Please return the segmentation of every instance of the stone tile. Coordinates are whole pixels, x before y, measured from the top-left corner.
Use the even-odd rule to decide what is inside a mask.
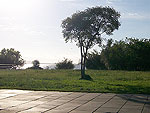
[[[42,104],[37,106],[38,108],[42,108],[51,109],[56,107],[56,105],[50,105],[46,104]]]
[[[142,110],[137,109],[133,108],[129,108],[131,109],[122,109],[117,113],[141,113]]]
[[[58,97],[53,98],[47,97],[43,98],[38,99],[38,101],[47,102],[52,101],[58,98]]]
[[[78,111],[74,110],[70,112],[68,113],[92,113],[89,111]]]
[[[145,104],[141,102],[128,101],[126,104],[126,105],[133,106],[143,106]]]
[[[117,104],[115,103],[120,104],[124,103],[128,100],[118,99],[112,99],[108,102],[111,103]]]
[[[57,100],[59,99],[51,101],[45,103],[45,104],[50,105],[55,105],[56,106],[64,104],[68,102],[68,100]]]
[[[80,105],[88,102],[88,100],[73,100],[68,103],[73,104],[79,104]]]
[[[87,111],[92,112],[93,111],[103,104],[104,103],[96,102],[91,102],[87,103],[83,105],[76,109],[74,110],[79,111]]]
[[[100,108],[93,113],[117,113],[119,109],[118,108],[108,107],[102,107]],[[128,113],[127,111],[126,113]]]
[[[64,96],[64,97],[71,98],[77,98],[86,94],[87,93],[80,93],[74,92],[76,93],[72,93],[69,95]]]
[[[22,111],[17,113],[42,113],[39,111],[35,111],[37,112],[33,111]]]
[[[149,106],[145,106],[142,113],[150,113],[150,104]]]
[[[111,102],[109,102],[101,106],[104,107],[117,108],[121,108],[124,104],[125,103],[121,103],[113,102],[115,103]]]
[[[139,105],[132,106],[134,105],[126,105],[121,108],[126,109],[133,109],[131,108],[135,109],[142,110],[143,106],[137,106]]]
[[[38,107],[34,107],[32,108],[24,111],[27,112],[36,112],[34,113],[39,112],[43,112],[49,110],[46,108]],[[21,110],[21,112],[22,112],[22,111]]]
[[[97,98],[109,98],[109,99],[115,96],[116,96],[116,94],[106,93],[102,94]]]
[[[0,107],[1,105],[5,105],[5,104],[9,106],[15,106],[25,103],[29,102],[27,101],[21,101],[13,100],[5,99],[7,100],[0,101]]]
[[[68,100],[68,101],[79,97],[71,97],[65,96],[58,99],[64,100]]]
[[[62,110],[52,110],[44,112],[45,113],[68,113],[68,111]]]
[[[133,95],[134,94],[115,94],[117,95],[113,98],[118,98],[127,100],[131,98]]]
[[[74,100],[87,100],[88,101],[95,98],[97,96],[101,94],[98,93],[94,94],[89,93],[85,94],[85,95],[80,97]]]
[[[103,102],[103,103],[107,102],[110,98],[98,98],[98,97],[94,99],[91,101],[98,102]]]
[[[125,94],[97,93],[93,93],[65,92],[59,92],[37,91],[33,91],[13,90],[0,90],[0,113],[14,113],[18,112],[25,113],[40,113],[46,111],[46,113],[66,113],[70,111],[72,112],[70,113],[90,113],[94,111],[96,112],[94,113],[101,113],[108,112],[115,113],[120,109],[122,105],[124,105],[122,109],[121,109],[119,113],[136,113],[141,112],[141,111],[144,105],[143,113],[148,113],[150,108],[150,95],[135,95]],[[126,100],[128,102],[125,104]]]
[[[12,110],[11,110],[0,110],[0,113],[16,113],[15,109],[14,111]]]
[[[78,104],[72,104],[68,103],[57,107],[52,110],[55,110],[60,111],[61,110],[68,111],[68,112],[74,109],[80,105]]]

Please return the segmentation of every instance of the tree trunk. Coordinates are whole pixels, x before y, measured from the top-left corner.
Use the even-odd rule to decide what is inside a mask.
[[[83,61],[83,74],[85,78],[85,68],[86,56],[84,56]]]
[[[83,50],[82,49],[83,47],[81,45],[80,49],[81,53],[81,79],[83,79],[85,75],[84,67],[83,63],[84,63]]]

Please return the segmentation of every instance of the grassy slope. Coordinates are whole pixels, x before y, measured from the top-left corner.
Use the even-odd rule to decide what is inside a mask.
[[[81,80],[79,80],[80,76],[80,71],[70,70],[10,70],[12,71],[6,70],[0,70],[0,88],[24,89],[33,90],[48,90],[67,91],[71,91],[92,92],[99,92],[120,93],[135,93],[150,94],[150,72],[143,72],[123,71],[107,71],[89,70],[88,69],[86,73],[90,75],[93,79],[93,81]]]

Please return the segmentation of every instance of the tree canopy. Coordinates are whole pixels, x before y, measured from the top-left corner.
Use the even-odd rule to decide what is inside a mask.
[[[150,69],[150,59],[149,61],[150,55],[150,39],[143,39],[129,38],[124,39],[126,40],[114,41],[112,39],[108,40],[107,44],[106,45],[102,50],[103,51],[99,52],[96,51],[89,54],[88,55],[86,65],[88,69],[100,69],[117,70],[125,70],[142,71],[149,71]],[[106,68],[103,68],[104,67]]]
[[[5,48],[1,50],[0,55],[0,62],[1,66],[0,64],[0,69],[4,69],[15,68],[21,66],[23,66],[25,61],[23,60],[21,55],[19,51],[17,51],[14,49],[13,48],[7,49],[6,50]]]
[[[85,65],[86,59],[88,52],[88,50],[92,48],[93,46],[97,44],[100,46],[101,46],[102,42],[103,34],[110,35],[112,35],[114,30],[118,29],[120,25],[119,19],[120,17],[120,13],[116,11],[113,8],[109,7],[102,7],[97,6],[97,7],[88,8],[83,11],[80,11],[75,13],[70,17],[69,17],[64,20],[63,19],[62,26],[63,30],[62,32],[66,42],[71,41],[72,43],[72,41],[76,42],[76,45],[80,48],[81,56],[81,78],[85,78]]]
[[[73,69],[74,67],[73,61],[70,60],[66,58],[60,62],[56,63],[56,69]]]
[[[35,60],[33,61],[32,62],[33,66],[31,67],[26,68],[28,69],[44,69],[40,67],[40,63],[39,60]]]

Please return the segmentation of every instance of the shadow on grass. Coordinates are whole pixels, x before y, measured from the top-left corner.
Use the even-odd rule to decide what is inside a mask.
[[[108,90],[113,93],[124,94],[150,94],[150,85],[149,87],[140,85],[130,85],[116,84],[107,84],[108,86],[107,90]],[[111,86],[116,87],[118,88],[111,88]]]
[[[93,80],[90,75],[85,75],[85,76],[79,79],[80,80],[86,80],[93,81]]]

